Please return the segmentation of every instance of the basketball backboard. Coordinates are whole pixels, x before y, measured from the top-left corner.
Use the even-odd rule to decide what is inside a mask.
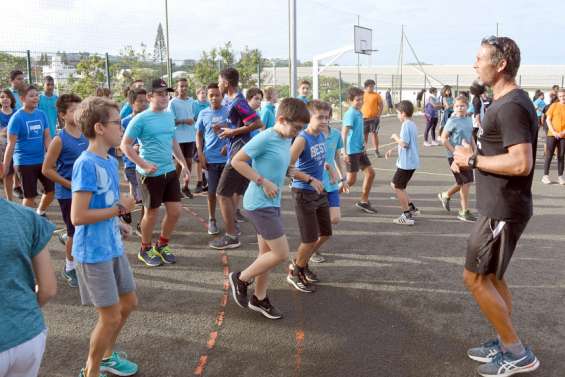
[[[360,54],[371,55],[374,50],[372,46],[372,29],[367,28],[356,25],[354,25],[354,52]]]

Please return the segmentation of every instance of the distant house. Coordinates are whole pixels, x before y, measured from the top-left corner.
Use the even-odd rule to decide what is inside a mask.
[[[57,86],[59,82],[65,82],[76,74],[76,69],[71,66],[65,65],[60,55],[56,55],[52,57],[51,65],[42,66],[43,77],[50,76],[54,78],[55,84]]]

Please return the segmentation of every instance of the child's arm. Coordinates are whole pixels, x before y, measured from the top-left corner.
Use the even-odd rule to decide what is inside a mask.
[[[15,145],[17,141],[17,135],[13,134],[8,134],[8,142],[7,147],[5,151],[4,158],[4,163],[3,161],[4,166],[3,169],[5,174],[8,174],[11,162],[12,162],[15,146]]]
[[[341,186],[340,189],[342,192],[349,192],[349,186],[346,179],[345,180],[346,174],[346,169],[343,161],[340,156],[340,152],[336,150],[335,161],[335,166],[339,180]]]
[[[453,153],[455,149],[453,145],[449,142],[449,137],[450,133],[446,126],[443,131],[440,137],[443,143],[443,144],[449,152]]]
[[[39,252],[36,256],[32,258],[32,267],[35,277],[37,287],[36,291],[37,295],[37,299],[40,306],[44,306],[48,301],[56,295],[57,289],[57,283],[50,256],[48,249],[46,248]]]
[[[348,156],[346,152],[347,150],[347,136],[350,130],[348,129],[350,128],[344,125],[342,128],[342,132],[343,148],[343,155],[345,163],[349,163],[349,154]]]
[[[404,141],[396,134],[395,133],[391,135],[391,139],[396,143],[403,148],[408,148],[409,145]]]
[[[60,175],[58,173],[56,169],[56,162],[59,157],[61,153],[62,147],[62,142],[59,136],[55,136],[55,137],[49,146],[42,167],[42,173],[49,179],[55,183],[57,183],[68,189],[71,189],[71,181],[66,179]]]
[[[267,197],[272,198],[276,196],[278,191],[278,187],[267,179],[263,177],[257,172],[246,162],[252,158],[248,156],[244,149],[241,149],[232,159],[230,163],[236,171],[249,180],[254,182],[260,186],[261,186]]]
[[[49,128],[47,127],[44,131],[44,147],[45,151],[47,151],[50,144],[52,140]]]
[[[109,208],[97,209],[90,209],[89,206],[93,193],[88,191],[77,191],[72,194],[71,217],[71,221],[75,226],[92,224],[107,220],[111,218],[129,213],[135,208],[135,198],[122,194],[118,203],[125,209],[125,214],[117,204]]]
[[[291,177],[302,181],[307,182],[311,179],[310,185],[319,193],[324,192],[323,183],[313,177],[294,168],[295,164],[297,160],[300,155],[304,150],[306,143],[304,138],[300,136],[297,136],[294,141],[291,147],[290,151],[291,155],[289,167],[293,167],[290,170],[292,173]]]
[[[203,170],[207,170],[207,162],[205,156],[203,152],[204,140],[203,133],[199,130],[201,129],[197,129],[196,136],[196,144],[198,157],[201,164]]]

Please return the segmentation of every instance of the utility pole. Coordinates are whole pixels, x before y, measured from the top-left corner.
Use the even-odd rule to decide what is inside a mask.
[[[290,92],[290,97],[297,97],[297,39],[296,12],[296,0],[288,0],[288,5],[289,37],[289,62]]]
[[[165,11],[166,21],[165,19],[166,27],[166,37],[167,65],[167,71],[168,85],[172,87],[172,78],[170,54],[169,32],[168,11],[168,0],[165,0]]]
[[[499,24],[497,21],[496,26],[496,37],[499,37]]]
[[[402,97],[403,77],[403,60],[404,40],[404,25],[402,25],[401,34],[400,56],[400,86],[399,97],[399,101],[402,101]]]

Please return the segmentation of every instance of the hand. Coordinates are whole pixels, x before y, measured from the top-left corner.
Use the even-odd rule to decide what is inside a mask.
[[[128,214],[129,213],[135,208],[136,203],[135,198],[127,194],[122,193],[120,196],[119,204],[123,206],[126,210]]]
[[[399,136],[395,133],[393,133],[390,137],[390,139],[395,140],[399,138]]]
[[[215,133],[218,134],[222,131],[222,129],[227,127],[227,124],[225,123],[220,123],[212,125],[212,127]]]
[[[339,189],[341,193],[349,193],[350,191],[350,187],[346,180],[340,183]]]
[[[182,167],[181,174],[181,180],[183,180],[186,184],[187,185],[190,183],[191,173],[187,166],[186,165]]]
[[[310,184],[311,188],[312,186],[318,194],[322,193],[324,191],[324,187],[322,182],[314,178],[311,182]]]
[[[471,145],[464,140],[460,146],[456,146],[453,154],[454,156],[454,162],[461,168],[467,168],[469,159],[474,153]]]
[[[343,155],[343,159],[346,164],[350,164],[350,159],[349,155],[344,153]]]
[[[156,172],[157,170],[157,166],[153,164],[146,161],[145,160],[142,166],[141,164],[141,168],[145,171],[144,172],[148,174],[152,174]]]
[[[220,153],[222,156],[226,156],[227,154],[227,147],[225,144],[220,151]]]
[[[455,173],[460,173],[461,171],[459,167],[455,161],[451,164],[450,169]]]
[[[202,170],[207,170],[207,161],[205,155],[202,153],[198,153],[198,157],[202,168]]]
[[[394,151],[394,149],[389,149],[385,154],[385,159],[387,159],[391,157],[392,157],[392,155]]]
[[[561,134],[559,133],[555,133],[554,135],[555,139],[559,140],[561,138]]]
[[[222,139],[225,138],[230,138],[234,136],[235,136],[235,129],[227,128],[221,128],[221,131],[218,136]]]
[[[120,221],[118,226],[122,237],[124,240],[131,236],[133,232],[132,228],[129,224],[123,223],[125,222]]]
[[[263,181],[262,187],[267,197],[272,198],[276,197],[276,196],[278,192],[278,187],[273,183],[267,179],[264,178]]]

